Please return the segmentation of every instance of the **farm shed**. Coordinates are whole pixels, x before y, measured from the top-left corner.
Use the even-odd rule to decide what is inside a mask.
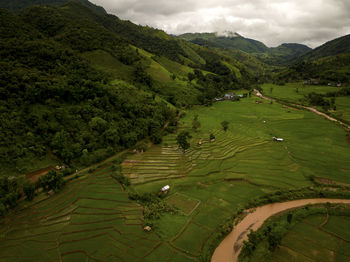
[[[163,187],[162,187],[161,191],[164,192],[165,192],[169,191],[170,187],[171,186],[167,185]]]

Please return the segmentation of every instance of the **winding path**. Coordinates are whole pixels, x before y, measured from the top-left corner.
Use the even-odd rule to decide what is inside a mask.
[[[236,225],[232,231],[220,244],[216,249],[212,257],[211,262],[234,262],[238,261],[238,256],[240,252],[242,247],[243,241],[248,239],[247,235],[248,235],[251,229],[255,231],[260,227],[261,227],[265,220],[274,215],[287,210],[304,206],[311,204],[337,203],[350,204],[350,199],[315,199],[304,199],[278,203],[268,204],[257,208],[252,212],[247,215],[243,220]]]
[[[347,124],[326,114],[322,112],[321,112],[316,109],[312,107],[309,107],[296,104],[291,104],[291,106],[294,106],[303,108],[308,110],[318,115],[322,116],[331,121],[336,122],[340,124],[349,129],[350,129],[350,125]],[[277,102],[278,102],[278,100],[265,96],[258,90],[256,89],[254,89],[255,95],[263,99],[272,101]]]

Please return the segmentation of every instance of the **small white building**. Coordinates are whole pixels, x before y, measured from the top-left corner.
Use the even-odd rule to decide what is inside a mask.
[[[275,141],[282,142],[285,140],[283,138],[273,137],[274,142]]]
[[[162,187],[161,191],[164,193],[169,191],[170,187],[171,186],[167,185],[163,187]]]

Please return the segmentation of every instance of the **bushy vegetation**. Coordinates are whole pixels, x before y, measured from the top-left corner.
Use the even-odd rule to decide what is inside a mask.
[[[20,186],[17,178],[13,177],[0,177],[0,216],[5,214],[8,209],[13,208],[17,205],[17,200],[19,199],[20,195]]]
[[[23,191],[28,201],[33,200],[33,199],[35,195],[35,184],[30,181],[26,181],[23,185]]]
[[[45,191],[49,191],[54,190],[52,191],[56,192],[60,191],[63,187],[65,183],[64,179],[62,174],[52,170],[53,171],[49,171],[46,175],[39,177],[39,181],[38,182],[39,186],[43,188]]]
[[[283,238],[286,234],[288,232],[304,219],[316,215],[323,214],[328,216],[343,215],[350,216],[350,210],[342,205],[335,205],[325,204],[327,205],[309,206],[286,212],[281,215],[277,215],[267,220],[263,225],[263,226],[256,231],[250,231],[248,237],[248,241],[245,241],[241,252],[239,258],[240,261],[250,261],[251,258],[254,257],[253,261],[269,261],[273,253],[280,244]]]
[[[145,224],[152,225],[153,225],[152,220],[156,220],[161,218],[162,214],[166,213],[170,214],[174,214],[178,212],[177,208],[172,205],[170,205],[165,201],[163,200],[164,196],[162,192],[152,193],[145,193],[141,194],[129,192],[129,198],[138,202],[144,206],[144,212]]]
[[[74,162],[84,165],[89,165],[102,160],[121,149],[133,146],[136,142],[160,129],[169,119],[173,119],[174,113],[164,104],[153,100],[151,96],[141,92],[131,87],[113,87],[108,85],[106,76],[92,68],[88,63],[79,56],[78,52],[70,49],[74,44],[61,43],[66,40],[54,39],[49,32],[39,31],[40,19],[46,19],[50,12],[58,13],[57,9],[46,9],[34,8],[25,12],[21,17],[17,17],[1,9],[2,30],[6,30],[5,26],[9,23],[14,26],[13,31],[8,31],[0,41],[1,94],[0,108],[1,144],[0,149],[1,165],[9,167],[17,167],[17,172],[23,172],[26,166],[25,161],[43,158],[51,151],[67,164]],[[59,23],[70,31],[71,22],[61,21],[56,21],[54,16],[48,17],[56,27]],[[83,44],[92,44],[88,41],[83,41],[76,46],[84,50]],[[93,28],[94,35],[98,35],[97,28]],[[97,43],[106,43],[101,38]],[[100,48],[95,43],[92,48]],[[27,26],[29,31],[22,32]],[[58,29],[54,28],[54,32],[58,34]]]

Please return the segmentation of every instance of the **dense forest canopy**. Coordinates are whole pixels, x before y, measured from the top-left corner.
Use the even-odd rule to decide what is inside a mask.
[[[24,173],[33,169],[34,163],[40,160],[50,159],[72,165],[84,166],[100,161],[108,156],[125,148],[129,148],[143,138],[149,137],[158,142],[165,122],[176,126],[176,108],[170,106],[165,100],[176,106],[188,106],[194,103],[211,103],[212,98],[221,93],[226,89],[240,87],[242,83],[246,84],[254,78],[244,65],[234,65],[241,70],[239,80],[236,73],[225,64],[235,63],[233,59],[201,47],[195,47],[191,44],[169,36],[163,32],[152,28],[138,26],[128,21],[123,21],[112,15],[105,14],[80,1],[55,1],[65,5],[61,7],[39,5],[27,8],[19,13],[12,13],[4,9],[0,9],[0,134],[0,165],[6,167],[0,171],[5,174]],[[85,57],[100,50],[113,61],[112,71],[127,70],[121,79],[100,67]],[[153,66],[162,66],[172,74],[167,82],[159,81],[152,70]],[[25,8],[27,4],[23,2],[19,9]],[[157,95],[163,98],[156,99]]]

